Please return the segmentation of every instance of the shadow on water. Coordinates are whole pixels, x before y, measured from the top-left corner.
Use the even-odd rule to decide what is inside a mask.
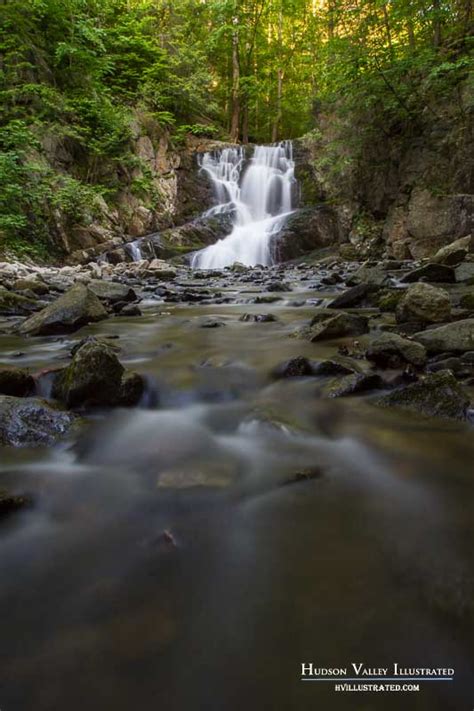
[[[97,414],[79,440],[49,451],[2,450],[0,482],[14,491],[31,493],[35,505],[2,523],[0,541],[2,631],[1,635],[0,706],[7,711],[158,708],[168,711],[260,709],[455,709],[469,704],[473,670],[473,435],[469,429],[378,412],[361,400],[327,401],[316,399],[313,379],[272,383],[266,375],[276,363],[295,354],[326,356],[326,347],[286,338],[295,326],[294,309],[272,305],[280,321],[263,325],[239,322],[240,313],[257,308],[246,304],[236,307],[150,308],[141,319],[109,321],[81,331],[119,335],[125,362],[150,375],[157,387],[160,408]],[[332,684],[303,684],[299,681],[301,661],[327,667],[352,664],[455,667],[457,679],[450,685],[425,684],[417,694],[364,695],[363,705],[350,694],[335,694]],[[27,365],[40,366],[49,347],[61,365],[77,336],[59,342],[49,338],[10,344],[12,351],[22,345]],[[197,327],[193,319],[212,314],[227,321],[224,327],[210,330]]]

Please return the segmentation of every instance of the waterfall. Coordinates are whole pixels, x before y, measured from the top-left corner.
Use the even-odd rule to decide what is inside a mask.
[[[128,243],[125,247],[125,249],[131,258],[133,262],[140,261],[142,257],[140,245],[140,240],[136,240]]]
[[[191,267],[199,269],[223,268],[237,261],[249,266],[260,264],[267,265],[272,264],[271,244],[272,238],[282,227],[293,206],[294,166],[291,141],[287,141],[271,146],[256,146],[249,164],[245,167],[245,152],[242,147],[226,148],[216,154],[204,153],[199,166],[210,177],[218,204],[208,214],[233,210],[233,228],[230,234],[216,243],[196,253],[193,257]]]

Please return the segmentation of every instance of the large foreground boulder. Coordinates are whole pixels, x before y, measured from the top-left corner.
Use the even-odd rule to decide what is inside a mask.
[[[393,391],[376,400],[375,404],[384,407],[396,407],[430,417],[438,417],[446,419],[465,420],[470,403],[468,395],[458,383],[450,371],[442,371],[428,376],[423,380]]]
[[[77,416],[72,413],[60,410],[44,400],[36,398],[20,398],[9,396],[0,396],[0,446],[7,446],[24,447],[49,446],[68,433],[77,420]]]
[[[410,286],[401,299],[396,309],[396,318],[399,323],[411,322],[418,323],[437,323],[445,321],[449,319],[451,311],[451,304],[449,294],[443,289],[434,287],[426,283],[420,282]]]
[[[26,320],[19,328],[19,332],[26,335],[48,335],[72,332],[89,323],[99,321],[107,317],[107,312],[96,295],[85,286],[79,283],[74,286],[52,303]]]
[[[465,352],[474,350],[474,319],[465,319],[438,327],[419,332],[414,334],[414,339],[425,346],[428,352],[432,353],[449,351],[452,352]]]
[[[143,392],[144,384],[141,376],[134,374],[126,374],[124,368],[118,359],[114,351],[109,345],[94,338],[88,338],[75,351],[70,365],[58,373],[53,384],[53,396],[69,407],[132,405],[137,403]]]

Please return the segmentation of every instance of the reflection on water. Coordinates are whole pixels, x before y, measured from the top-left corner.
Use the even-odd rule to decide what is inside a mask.
[[[2,338],[2,353],[25,351],[21,363],[39,369],[65,360],[72,343],[87,332],[120,336],[124,360],[153,378],[160,408],[96,416],[80,441],[47,452],[2,450],[0,481],[11,490],[32,493],[36,506],[1,523],[0,549],[2,629],[1,638],[0,707],[6,711],[161,708],[167,711],[265,709],[466,709],[472,700],[473,646],[473,434],[465,426],[438,424],[376,410],[357,399],[321,402],[310,379],[273,383],[266,376],[276,363],[294,355],[327,356],[331,348],[287,338],[309,310],[265,304],[280,320],[266,324],[240,323],[241,312],[261,312],[261,306],[170,307],[166,316],[155,303],[141,319],[114,319],[62,340]],[[309,660],[320,666],[348,666],[353,661],[378,666],[390,664],[455,667],[454,684],[426,684],[417,695],[367,695],[354,701],[350,694],[336,694],[330,684],[300,684],[300,662]],[[199,317],[218,316],[227,325],[213,329],[200,328]]]

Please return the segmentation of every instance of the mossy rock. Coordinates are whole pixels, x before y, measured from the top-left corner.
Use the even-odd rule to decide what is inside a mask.
[[[400,301],[403,296],[403,291],[399,289],[392,289],[390,290],[384,290],[380,295],[378,301],[378,307],[381,311],[390,312],[395,312],[396,309]]]

